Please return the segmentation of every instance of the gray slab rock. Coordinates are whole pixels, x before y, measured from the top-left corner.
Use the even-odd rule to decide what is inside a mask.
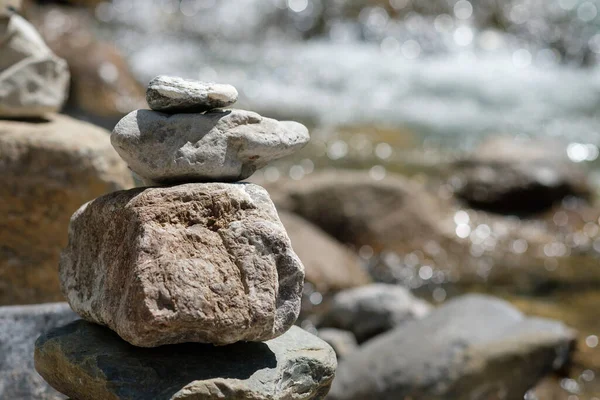
[[[461,400],[522,399],[525,393],[542,377],[565,366],[575,342],[575,332],[558,321],[526,317],[508,303],[491,297],[479,295],[467,295],[451,301],[432,312],[428,317],[402,326],[368,342],[341,362],[328,400],[392,400],[408,398],[415,400]]]
[[[0,399],[21,400],[56,400],[66,398],[49,386],[35,370],[34,365],[34,342],[42,333],[75,320],[77,317],[66,303],[48,303],[39,305],[25,306],[8,306],[0,307]]]
[[[338,359],[341,359],[358,349],[359,346],[353,333],[351,332],[333,328],[323,328],[318,330],[318,337],[328,343],[334,350]]]
[[[159,184],[183,182],[216,181],[237,181],[247,178],[260,168],[272,161],[289,155],[305,146],[309,140],[308,130],[301,124],[290,121],[281,122],[261,116],[253,111],[235,110],[213,110],[204,114],[179,114],[171,115],[149,110],[137,110],[127,115],[117,124],[111,136],[111,143],[133,171],[149,184]]]
[[[235,103],[238,97],[238,92],[232,85],[225,84],[212,83],[161,75],[154,78],[149,82],[146,94],[146,100],[151,109],[167,113],[197,113],[217,108],[227,107]]]
[[[242,343],[218,347],[212,345],[192,343],[164,346],[152,349],[137,348],[123,341],[115,334],[106,328],[80,320],[41,336],[36,343],[35,360],[36,370],[57,390],[79,400],[116,399],[139,400],[171,400],[250,399],[254,400],[321,399],[325,397],[335,373],[336,363],[335,354],[329,345],[318,338],[295,326],[278,338],[262,343]]]
[[[254,184],[205,183],[180,185],[171,187],[145,188],[116,192],[101,197],[81,207],[72,217],[69,230],[69,242],[61,257],[60,276],[62,290],[73,309],[86,320],[109,326],[124,339],[137,346],[149,347],[186,342],[207,342],[221,345],[242,341],[264,341],[282,334],[293,325],[299,314],[304,275],[304,268],[295,253],[266,190]]]
[[[47,114],[59,111],[66,99],[70,77],[67,64],[64,60],[56,56],[46,45],[39,34],[32,25],[18,14],[12,14],[8,17],[0,17],[0,76],[0,118],[40,118]]]
[[[357,288],[345,290],[338,293],[333,297],[331,305],[321,322],[321,326],[338,328],[352,332],[358,341],[362,342],[410,321],[424,317],[432,310],[430,304],[413,296],[407,288],[390,284],[372,284]]]

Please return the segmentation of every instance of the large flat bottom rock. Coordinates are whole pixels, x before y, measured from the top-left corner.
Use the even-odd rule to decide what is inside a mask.
[[[36,343],[35,358],[36,369],[53,387],[74,399],[80,400],[115,399],[140,400],[155,399],[187,400],[216,399],[323,399],[329,390],[337,364],[333,349],[319,338],[295,326],[278,338],[262,343],[240,343],[218,347],[209,344],[189,343],[151,348],[139,348],[128,344],[107,328],[80,320],[55,329],[40,337]]]
[[[66,324],[78,318],[71,310],[67,303],[51,303],[46,304],[27,306],[8,306],[0,307],[0,399],[21,400],[57,400],[66,398],[46,383],[34,369],[34,344],[37,337],[42,333],[53,328]]]
[[[328,399],[333,400],[393,400],[402,399],[423,400],[466,400],[519,399],[543,377],[566,366],[575,340],[575,332],[558,321],[526,317],[508,303],[488,296],[476,295],[466,295],[450,301],[422,319],[408,323],[370,340],[342,361]]]

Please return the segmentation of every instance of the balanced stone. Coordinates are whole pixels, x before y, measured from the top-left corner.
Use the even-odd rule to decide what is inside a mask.
[[[305,145],[309,139],[308,130],[301,124],[289,121],[281,122],[261,116],[254,112],[239,110],[215,110],[202,114],[180,114],[170,115],[148,110],[137,110],[124,117],[116,126],[111,136],[112,144],[131,169],[148,184],[208,181],[235,181],[247,178],[260,168],[274,160],[291,154]]]
[[[13,13],[8,15],[0,15],[0,74],[0,118],[40,118],[46,114],[59,111],[66,98],[70,74],[65,61],[54,54],[47,46],[39,34],[32,25],[19,15]]]
[[[279,336],[291,327],[298,317],[305,270],[295,253],[266,190],[254,184],[205,183],[153,188],[143,188],[111,193],[86,204],[73,215],[69,230],[69,242],[61,257],[60,278],[63,292],[74,311],[87,320],[108,326],[129,342],[137,346],[148,347],[185,342],[207,342],[221,345],[242,341],[263,341]]]
[[[233,86],[226,84],[209,83],[205,82],[185,79],[179,77],[175,77],[160,75],[150,81],[146,93],[146,100],[151,109],[168,113],[178,113],[187,112],[196,113],[210,110],[216,108],[226,107],[235,103],[238,97],[238,92]]]
[[[80,320],[42,335],[36,343],[35,360],[36,369],[55,389],[77,400],[115,399],[140,400],[153,399],[157,400],[266,399],[280,400],[287,399],[322,399],[326,396],[335,373],[336,357],[331,347],[318,338],[297,327],[293,327],[282,336],[264,343],[242,343],[218,347],[205,344],[189,343],[149,349],[137,348],[123,341],[109,329]]]
[[[451,301],[442,306],[423,319],[404,325],[369,341],[342,361],[328,399],[335,400],[394,400],[398,399],[429,400],[523,399],[525,394],[541,377],[566,367],[575,341],[575,332],[558,321],[526,317],[508,303],[491,297],[478,295],[467,295]]]

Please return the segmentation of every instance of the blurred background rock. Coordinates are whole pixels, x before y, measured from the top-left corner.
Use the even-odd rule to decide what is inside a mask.
[[[374,282],[400,285],[436,306],[464,293],[483,292],[503,298],[528,315],[558,319],[578,331],[576,351],[560,377],[550,376],[526,395],[525,399],[600,400],[599,310],[600,306],[600,210],[598,204],[600,125],[600,0],[177,0],[25,1],[21,13],[37,27],[52,50],[68,62],[72,81],[64,113],[109,129],[130,110],[145,107],[144,85],[158,73],[233,84],[240,91],[239,105],[272,117],[299,120],[311,128],[312,142],[299,154],[263,169],[250,179],[268,188],[308,273],[301,326],[316,333],[319,328],[349,356],[356,345],[348,331],[333,332],[324,321],[337,292]],[[15,297],[14,303],[36,302],[29,294]],[[24,242],[39,250],[43,245],[26,237]],[[55,228],[66,236],[65,217]],[[73,196],[73,209],[85,199]],[[533,373],[548,373],[547,364]],[[55,255],[61,245],[51,244]]]

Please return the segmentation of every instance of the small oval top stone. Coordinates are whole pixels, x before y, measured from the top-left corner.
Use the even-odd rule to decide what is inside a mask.
[[[146,100],[151,109],[167,113],[202,112],[216,108],[226,107],[235,103],[238,97],[238,92],[233,86],[226,84],[211,83],[168,76],[163,75],[159,75],[149,82],[146,94]]]

